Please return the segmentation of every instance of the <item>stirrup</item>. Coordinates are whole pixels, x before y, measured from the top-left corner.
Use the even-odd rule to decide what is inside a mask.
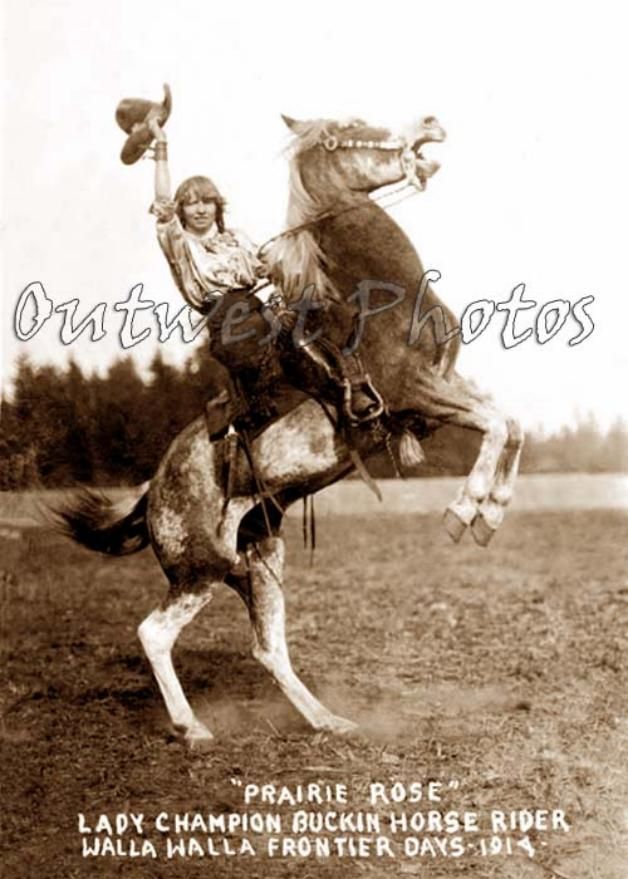
[[[352,425],[359,425],[369,423],[381,417],[385,410],[384,402],[382,397],[373,385],[369,376],[365,373],[364,380],[358,384],[352,385],[349,379],[344,379],[343,383],[344,389],[344,397],[343,406],[344,414]],[[373,404],[366,412],[360,413],[355,412],[353,408],[353,398],[354,388],[367,388],[364,392],[365,396],[369,396]]]

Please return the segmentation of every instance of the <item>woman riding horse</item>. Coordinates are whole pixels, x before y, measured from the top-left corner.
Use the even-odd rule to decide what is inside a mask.
[[[157,219],[157,237],[178,288],[188,305],[208,317],[211,354],[228,369],[238,388],[255,396],[269,340],[269,326],[275,326],[284,378],[298,389],[336,404],[353,425],[372,421],[383,412],[381,399],[370,386],[357,356],[343,356],[339,347],[326,338],[288,344],[297,319],[297,311],[286,305],[268,281],[266,269],[249,239],[240,232],[227,228],[224,221],[225,201],[214,183],[205,176],[191,177],[181,183],[172,199],[167,155],[167,138],[162,127],[167,117],[164,106],[127,98],[118,109],[118,122],[131,133],[122,155],[123,161],[129,161],[129,146],[141,136],[140,148],[143,153],[154,138],[155,198],[151,208]],[[232,400],[224,391],[207,404],[208,427],[212,435],[219,434],[239,415],[244,415],[248,406],[244,399]],[[349,318],[347,336],[352,327]],[[237,323],[239,332],[231,332]]]
[[[320,407],[308,399],[252,439],[248,467],[242,450],[233,469],[232,491],[227,492],[222,480],[230,444],[210,441],[202,417],[193,422],[174,440],[151,481],[139,488],[130,506],[126,499],[115,504],[100,493],[82,493],[59,511],[65,532],[89,549],[124,556],[151,544],[171,586],[167,598],[143,621],[138,632],[162,693],[172,725],[191,747],[204,747],[213,736],[189,704],[174,669],[171,653],[179,634],[209,602],[216,587],[225,584],[234,589],[246,605],[252,625],[252,654],[271,674],[291,703],[315,729],[344,733],[355,725],[325,708],[298,677],[291,664],[285,633],[285,607],[282,586],[284,551],[281,528],[284,511],[295,502],[346,476],[355,466],[350,450]],[[420,154],[421,144],[445,137],[436,120],[428,116],[409,140],[394,137],[390,131],[361,123],[348,126],[330,120],[288,121],[296,136],[291,161],[290,223],[297,234],[279,239],[283,250],[274,257],[282,263],[285,290],[302,283],[308,252],[311,258],[307,278],[314,278],[321,261],[339,295],[348,298],[362,278],[391,279],[409,291],[424,273],[416,249],[393,220],[368,196],[379,187],[405,180],[421,186],[436,167]],[[481,452],[459,495],[447,509],[445,524],[453,540],[459,540],[468,526],[476,542],[486,545],[501,522],[512,495],[523,439],[518,423],[500,413],[489,400],[455,371],[457,344],[439,345],[435,331],[420,334],[414,345],[408,344],[407,324],[416,315],[414,297],[407,296],[394,308],[380,309],[364,331],[363,344],[370,368],[390,407],[390,417],[409,430],[434,431],[446,423],[482,432]],[[385,441],[364,430],[357,438],[373,451],[380,449]],[[442,307],[449,323],[453,316],[431,289],[426,290],[427,308]],[[259,485],[273,498],[267,530]],[[151,143],[152,133],[147,129],[136,136]],[[340,201],[352,208],[341,213]]]

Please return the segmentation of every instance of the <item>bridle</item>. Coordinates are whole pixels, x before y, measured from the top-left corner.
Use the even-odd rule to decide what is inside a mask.
[[[327,151],[332,152],[338,149],[369,149],[391,151],[400,151],[400,158],[401,168],[406,179],[406,184],[414,187],[419,191],[424,191],[426,183],[417,175],[417,157],[411,145],[405,138],[393,137],[381,140],[365,140],[350,138],[345,139],[324,130],[321,135],[319,142]],[[361,123],[352,123],[347,127],[357,127]]]
[[[399,199],[383,206],[389,207],[425,189],[426,181],[421,179],[417,172],[417,157],[410,143],[404,138],[394,137],[378,140],[365,140],[350,138],[343,138],[324,129],[319,138],[318,143],[331,153],[339,149],[368,149],[400,152],[400,164],[405,180],[398,188],[372,197],[375,203],[396,195],[407,189],[411,190]],[[310,220],[281,232],[267,240],[258,250],[258,254],[262,253],[269,245],[282,238],[294,235],[325,220],[334,218],[361,207],[361,204],[344,205],[335,211],[333,207]],[[362,123],[350,123],[344,128],[362,127]]]

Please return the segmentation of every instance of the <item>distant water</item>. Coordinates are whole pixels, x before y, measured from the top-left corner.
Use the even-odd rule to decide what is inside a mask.
[[[335,484],[316,495],[316,514],[367,514],[428,513],[441,511],[456,497],[464,478],[440,478],[397,480],[377,480],[384,500],[381,504],[361,480],[354,479]],[[519,476],[510,509],[519,511],[605,509],[628,509],[628,474],[536,474]]]

